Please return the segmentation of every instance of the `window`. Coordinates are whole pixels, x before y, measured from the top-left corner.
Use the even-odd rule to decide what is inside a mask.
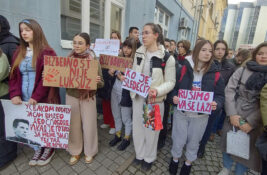
[[[77,33],[81,32],[84,25],[88,30],[89,31],[90,29],[90,34],[91,42],[95,42],[95,38],[103,38],[104,36],[104,22],[105,4],[105,0],[61,0],[61,38],[63,41],[66,40],[72,40],[73,36]],[[82,6],[86,5],[90,3],[90,14],[86,14],[89,12],[83,11],[82,10]],[[66,46],[67,48],[71,48],[71,44],[67,44]],[[90,24],[89,26],[86,24]],[[81,18],[84,17],[85,15],[85,18]]]
[[[95,39],[98,38],[103,38],[104,36],[104,24],[105,0],[90,0],[90,36],[91,42],[95,42]]]
[[[122,12],[121,8],[120,8],[117,6],[113,4],[112,3],[111,10],[111,31],[117,31],[121,33],[121,22]]]
[[[169,14],[168,14],[164,11],[158,7],[155,8],[154,17],[154,23],[156,24],[160,24],[161,28],[162,26],[163,32],[164,37],[168,37],[168,31],[170,18]]]
[[[64,40],[72,40],[73,36],[81,31],[81,0],[61,0],[61,38]]]

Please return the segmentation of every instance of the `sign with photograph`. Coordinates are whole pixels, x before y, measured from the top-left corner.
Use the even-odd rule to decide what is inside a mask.
[[[40,103],[36,105],[31,105],[25,102],[20,105],[15,105],[9,100],[1,100],[2,105],[4,110],[5,118],[5,123],[6,139],[12,141],[27,144],[44,147],[59,148],[67,149],[68,145],[69,131],[70,127],[71,107],[68,105],[64,105],[44,104]]]

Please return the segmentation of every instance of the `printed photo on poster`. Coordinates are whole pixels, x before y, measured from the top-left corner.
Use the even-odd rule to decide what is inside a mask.
[[[13,105],[10,100],[1,100],[2,105],[4,110],[5,118],[5,123],[6,139],[12,141],[36,146],[67,149],[68,145],[69,129],[70,125],[71,107],[68,105],[64,105],[44,104],[40,103],[36,105],[30,105],[24,101],[22,105]]]

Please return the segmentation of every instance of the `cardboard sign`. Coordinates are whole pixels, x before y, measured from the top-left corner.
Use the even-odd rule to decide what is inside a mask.
[[[96,60],[83,59],[75,58],[64,57],[52,56],[45,56],[44,61],[43,84],[44,86],[57,87],[74,88],[81,89],[85,89],[96,90],[97,88],[96,78],[98,74],[98,61]]]
[[[149,91],[152,79],[151,77],[145,75],[134,71],[130,69],[126,68],[125,73],[125,79],[122,84],[122,88],[138,94],[141,96],[146,98],[148,94],[148,90]]]
[[[116,56],[118,56],[120,47],[120,40],[112,39],[96,39],[94,49],[94,51],[97,57],[101,56],[99,55],[102,54]]]
[[[126,67],[127,68],[130,68],[132,66],[133,60],[132,58],[120,57],[116,56],[106,55],[100,54],[99,62],[100,62],[102,68],[110,69],[111,68],[115,70],[122,71],[120,72],[125,72]]]
[[[66,149],[68,146],[69,131],[70,125],[71,107],[68,105],[64,105],[44,104],[40,103],[36,105],[30,105],[24,101],[21,105],[13,105],[10,100],[1,100],[3,107],[5,115],[5,123],[6,139],[12,141],[31,145],[36,146],[56,148],[61,148]]]
[[[199,113],[211,114],[211,111],[212,109],[210,104],[213,100],[213,92],[198,91],[194,91],[188,90],[180,89],[178,94],[179,100],[177,107],[178,110],[194,112]]]

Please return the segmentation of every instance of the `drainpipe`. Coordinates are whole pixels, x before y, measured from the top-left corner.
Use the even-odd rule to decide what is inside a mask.
[[[202,14],[203,0],[201,0],[200,8],[199,15],[198,23],[197,28],[197,37],[199,32],[200,21]]]

